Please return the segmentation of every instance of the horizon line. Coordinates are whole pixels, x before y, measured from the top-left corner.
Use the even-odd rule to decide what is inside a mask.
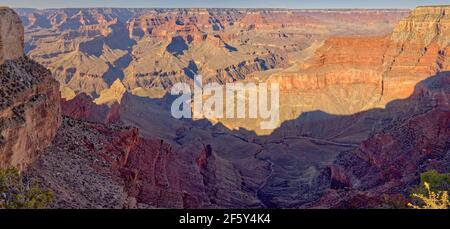
[[[258,10],[256,9],[267,10],[412,10],[419,7],[433,7],[446,6],[450,7],[450,5],[432,5],[430,6],[418,6],[411,8],[388,8],[366,7],[368,8],[358,7],[353,8],[345,7],[315,8],[300,8],[278,7],[107,7],[103,6],[93,7],[51,7],[47,8],[25,7],[18,7],[0,6],[0,7],[5,7],[13,9],[46,10],[69,9],[244,9],[248,10],[251,9]]]

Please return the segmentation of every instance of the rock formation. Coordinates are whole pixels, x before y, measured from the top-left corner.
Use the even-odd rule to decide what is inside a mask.
[[[110,108],[106,105],[100,106],[94,103],[91,97],[83,93],[84,94],[79,94],[71,100],[62,99],[61,104],[63,114],[69,117],[75,118],[75,119],[101,123],[108,123],[108,113],[110,112]]]
[[[24,44],[24,31],[19,17],[13,10],[4,7],[0,7],[0,16],[2,19],[0,23],[0,64],[2,64],[7,60],[14,60],[19,58],[23,56]]]
[[[49,146],[60,124],[60,99],[59,84],[51,77],[51,73],[46,69],[37,63],[23,56],[23,29],[18,16],[11,9],[1,8],[0,11],[1,22],[0,49],[0,79],[1,83],[0,94],[0,167],[17,166],[15,167],[23,168],[32,162],[45,148]]]
[[[392,39],[397,42],[417,41],[421,41],[425,46],[430,44],[431,42],[435,42],[441,45],[447,45],[449,29],[450,17],[448,14],[450,6],[424,6],[422,7],[418,7],[407,17],[399,21],[392,34]]]

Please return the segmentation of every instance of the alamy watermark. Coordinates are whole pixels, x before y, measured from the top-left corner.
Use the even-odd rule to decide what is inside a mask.
[[[244,83],[238,82],[221,85],[217,83],[209,83],[203,86],[201,74],[194,77],[193,93],[189,84],[185,83],[178,83],[173,86],[171,90],[171,95],[181,95],[173,101],[171,108],[171,113],[174,118],[187,118],[200,119],[204,118],[211,119],[237,118],[248,119],[260,119],[260,129],[274,129],[278,127],[279,123],[279,83],[260,83],[257,85],[254,83]]]

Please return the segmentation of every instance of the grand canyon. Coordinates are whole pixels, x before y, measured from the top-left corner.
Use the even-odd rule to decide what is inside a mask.
[[[117,8],[50,9],[0,8],[0,168],[16,167],[28,177],[38,180],[42,186],[54,192],[55,200],[48,208],[197,208],[218,209],[249,208],[392,208],[395,201],[406,208],[413,187],[420,185],[420,174],[432,170],[450,174],[450,6],[420,6],[414,9],[171,9]],[[193,87],[195,75],[203,75],[203,83],[266,83],[279,85],[279,123],[275,129],[260,129],[262,119],[238,118],[176,119],[171,115],[171,103],[177,98],[169,92],[176,83],[186,83]]]

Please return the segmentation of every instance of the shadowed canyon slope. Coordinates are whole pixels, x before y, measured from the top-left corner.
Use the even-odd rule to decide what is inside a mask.
[[[18,10],[25,25],[25,50],[31,58],[48,68],[60,84],[63,119],[59,115],[59,104],[53,107],[56,121],[62,121],[53,141],[37,160],[28,158],[26,173],[42,181],[44,186],[55,190],[56,198],[55,208],[371,208],[386,207],[386,197],[406,201],[412,186],[418,185],[420,173],[431,169],[450,173],[450,105],[448,47],[450,36],[448,29],[450,7],[434,7],[419,7],[411,12],[396,10],[230,10],[198,9],[90,9]],[[176,81],[192,83],[192,76],[203,74],[205,82],[275,82],[280,84],[281,124],[269,133],[257,129],[259,120],[200,120],[174,119],[170,113],[170,105],[174,98],[166,93]],[[33,63],[32,67],[22,67],[33,74],[43,68],[24,57],[17,57],[19,62]],[[57,83],[47,77],[44,85],[57,91]],[[31,119],[41,119],[45,112],[31,112]],[[0,143],[15,144],[14,140],[5,137]],[[37,126],[39,130],[57,130],[52,128]],[[11,60],[0,66],[6,69]],[[36,136],[19,135],[31,139]],[[19,76],[28,74],[9,74]]]

